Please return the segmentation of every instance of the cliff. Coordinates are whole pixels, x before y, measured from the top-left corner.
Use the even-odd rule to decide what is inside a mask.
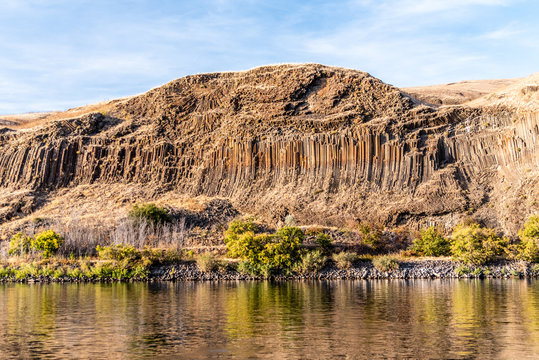
[[[107,194],[107,199],[122,198],[112,206],[121,207],[141,199],[159,198],[170,194],[226,198],[239,210],[273,221],[292,213],[299,222],[340,225],[349,220],[381,221],[389,225],[454,224],[466,216],[473,216],[512,234],[528,214],[538,211],[539,179],[539,116],[537,83],[534,77],[518,81],[501,93],[484,97],[461,105],[439,107],[425,103],[363,72],[309,64],[268,66],[244,72],[205,74],[184,77],[141,95],[106,104],[103,111],[65,119],[42,121],[27,129],[0,129],[0,218],[5,224],[18,218],[25,218],[57,199],[67,199],[66,208],[77,209],[72,196],[76,189],[89,187]],[[125,194],[135,184],[144,190],[144,196]]]

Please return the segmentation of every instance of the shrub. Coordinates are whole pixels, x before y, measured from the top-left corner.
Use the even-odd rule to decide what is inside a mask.
[[[24,255],[29,253],[31,249],[32,245],[32,238],[24,235],[21,233],[17,233],[10,239],[8,254],[11,255]]]
[[[426,229],[421,229],[418,238],[414,239],[412,249],[414,251],[425,256],[445,256],[450,255],[451,251],[451,244],[449,240],[443,236],[441,232],[440,232],[436,227],[432,226]]]
[[[459,276],[464,276],[470,273],[470,269],[467,267],[463,265],[461,265],[455,269],[455,273]]]
[[[13,274],[13,273],[12,269],[8,267],[0,266],[0,279],[6,278],[10,278]]]
[[[150,258],[152,261],[156,261],[163,264],[177,263],[181,261],[183,257],[183,251],[180,249],[167,249],[163,251],[162,251],[160,255],[161,256]]]
[[[322,269],[325,265],[327,261],[327,257],[319,250],[315,250],[313,251],[307,252],[302,255],[299,262],[294,265],[294,271],[302,274],[311,273],[316,273]]]
[[[207,254],[202,254],[197,257],[196,262],[198,268],[203,272],[210,272],[216,270],[218,263],[217,259],[210,253],[205,253]]]
[[[112,260],[121,261],[126,260],[131,261],[139,259],[141,256],[140,252],[136,250],[133,246],[127,245],[119,244],[117,245],[104,246],[102,247],[98,245],[96,248],[99,258],[105,260]]]
[[[254,230],[259,228],[252,223],[236,223],[229,227],[225,235],[225,242],[227,246],[229,256],[250,262],[252,266],[250,270],[255,271],[259,270],[264,273],[268,274],[276,270],[283,270],[288,269],[298,260],[301,253],[302,245],[304,238],[304,234],[301,229],[294,227],[284,227],[280,229],[273,235],[267,234],[255,234]]]
[[[82,279],[84,275],[80,268],[76,267],[72,268],[70,268],[68,269],[66,274],[69,278],[76,279]]]
[[[299,259],[304,239],[304,234],[302,230],[296,227],[283,227],[276,232],[274,236],[268,238],[271,240],[265,244],[263,250],[259,255],[259,260],[261,263],[270,265],[280,269],[284,269],[289,268]]]
[[[122,280],[130,278],[131,271],[129,261],[126,259],[123,260],[118,262],[114,264],[111,264],[111,278],[117,280]]]
[[[285,227],[293,227],[297,226],[297,222],[294,216],[290,214],[288,216],[287,214],[284,220],[284,223]]]
[[[103,263],[97,263],[91,270],[92,277],[94,277],[98,279],[108,279],[112,277],[113,270],[112,265],[111,263],[107,262]]]
[[[63,237],[58,234],[52,230],[48,230],[42,232],[34,237],[36,238],[32,241],[32,247],[36,250],[41,251],[44,258],[48,258],[57,252],[59,248],[62,244],[64,240]]]
[[[64,277],[65,275],[66,277],[66,270],[61,266],[54,270],[52,277],[55,279],[59,279]]]
[[[525,240],[518,243],[509,245],[508,250],[509,258],[518,260],[522,260],[530,262],[539,262],[539,248],[534,240]]]
[[[525,240],[532,239],[538,241],[539,241],[539,215],[533,215],[529,217],[529,218],[526,222],[523,227],[519,232],[519,236],[521,240]]]
[[[218,261],[216,265],[216,270],[221,273],[225,273],[232,270],[236,270],[236,265],[238,265],[234,262],[227,261],[225,260],[221,260],[223,261]]]
[[[381,256],[373,259],[372,262],[374,267],[381,272],[390,272],[399,268],[399,265],[397,261],[393,258],[389,256]]]
[[[237,265],[236,269],[239,273],[252,275],[256,275],[259,273],[259,269],[257,269],[255,265],[254,265],[248,261],[240,261]]]
[[[147,278],[149,274],[149,270],[146,266],[142,265],[137,265],[131,270],[130,277],[137,279],[145,279]]]
[[[238,219],[234,220],[229,223],[227,231],[225,233],[225,243],[227,238],[233,238],[233,237],[247,232],[251,232],[256,233],[260,231],[260,227],[256,224],[252,218],[247,219],[243,220]]]
[[[40,275],[40,271],[39,266],[35,263],[22,263],[18,268],[14,268],[13,271],[13,275],[14,273],[16,280],[21,280],[25,279],[29,277],[36,277]]]
[[[255,234],[260,230],[258,225],[251,219],[241,220],[237,219],[230,222],[228,228],[225,233],[224,243],[227,245],[229,256],[236,258],[241,258],[246,259],[256,255],[253,254],[260,252],[265,239],[259,238],[255,238]],[[265,233],[263,236],[267,236]]]
[[[515,270],[511,270],[511,276],[518,277],[522,276],[521,275],[521,273],[519,271]]]
[[[483,270],[480,268],[476,268],[472,271],[472,275],[476,276],[477,277],[481,276],[483,274]]]
[[[275,268],[270,265],[258,263],[254,264],[248,261],[240,261],[237,265],[236,270],[241,273],[250,275],[255,276],[261,276],[267,278],[271,276],[275,271]]]
[[[317,236],[315,240],[316,243],[319,247],[322,253],[326,254],[330,254],[332,249],[332,245],[333,241],[330,236],[324,233],[320,232]]]
[[[169,214],[169,209],[163,207],[159,207],[152,203],[147,204],[139,205],[134,205],[132,209],[129,211],[128,216],[135,224],[139,224],[142,220],[146,221],[155,225],[165,223],[171,222],[171,217]]]
[[[464,225],[457,226],[453,232],[452,237],[451,251],[455,259],[466,264],[482,265],[494,260],[498,256],[503,254],[508,244],[508,240],[497,235],[494,229],[484,228],[477,224],[473,224],[468,226]]]
[[[271,235],[265,234],[256,234],[249,230],[248,232],[242,233],[233,237],[225,238],[225,242],[227,246],[229,256],[235,258],[239,258],[244,260],[248,260],[252,262],[258,262],[258,256],[263,251],[265,244],[271,241]]]
[[[362,242],[370,247],[374,250],[382,250],[386,245],[386,239],[384,239],[383,230],[383,226],[376,224],[376,225],[364,223],[359,223],[359,230],[362,235]]]
[[[521,241],[520,243],[513,246],[512,248],[515,258],[522,260],[534,262],[539,262],[539,215],[532,215],[527,221],[524,225],[522,229],[520,229],[518,234]]]
[[[342,252],[334,254],[333,253],[332,259],[335,263],[338,268],[341,269],[349,269],[357,259],[357,254],[356,254],[352,252],[348,252],[344,251],[346,252]]]

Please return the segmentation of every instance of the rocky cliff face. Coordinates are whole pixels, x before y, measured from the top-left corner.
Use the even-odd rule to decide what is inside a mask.
[[[245,72],[196,75],[179,79],[142,95],[118,102],[105,113],[93,113],[79,118],[53,121],[30,129],[14,131],[5,129],[0,131],[0,186],[5,200],[16,191],[26,190],[45,198],[59,189],[94,184],[109,186],[137,183],[155,189],[155,193],[173,191],[186,194],[228,198],[239,209],[269,219],[281,218],[290,213],[303,223],[341,224],[348,219],[380,221],[394,225],[436,223],[453,224],[464,216],[472,215],[510,232],[530,213],[538,210],[539,174],[539,110],[533,106],[523,107],[507,102],[494,106],[484,103],[439,108],[425,104],[363,72],[316,65],[282,65],[263,67]],[[16,200],[4,201],[5,214],[25,214],[44,202],[12,210],[9,206]],[[526,104],[536,99],[527,84]]]

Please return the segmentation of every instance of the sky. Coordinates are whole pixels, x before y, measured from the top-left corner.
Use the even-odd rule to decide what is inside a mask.
[[[485,79],[523,77],[539,71],[539,0],[405,0],[281,1],[199,0],[195,1],[165,0],[0,0],[0,114],[67,109],[73,107],[140,93],[185,75],[208,72],[244,70],[267,64],[294,63],[318,63],[361,70],[399,87],[446,83],[469,79]]]

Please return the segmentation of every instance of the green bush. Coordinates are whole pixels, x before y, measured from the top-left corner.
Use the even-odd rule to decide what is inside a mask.
[[[233,238],[233,237],[247,232],[251,232],[256,233],[260,231],[260,227],[255,223],[253,219],[250,218],[243,220],[238,219],[234,220],[229,223],[227,231],[225,233],[225,243],[227,238]]]
[[[66,270],[61,266],[54,270],[52,277],[55,279],[59,279],[62,278],[66,276]]]
[[[304,239],[304,234],[302,230],[296,227],[283,227],[276,232],[274,236],[268,238],[271,240],[265,244],[263,250],[259,255],[259,261],[264,264],[267,264],[279,269],[288,269],[298,260],[301,254],[302,246]]]
[[[142,258],[140,252],[136,250],[133,246],[128,245],[118,244],[119,245],[102,246],[104,247],[98,245],[96,248],[99,258],[105,260],[112,260],[121,261],[125,260],[132,261]]]
[[[459,276],[464,276],[470,273],[471,272],[469,268],[463,265],[461,265],[455,269],[455,273]]]
[[[257,275],[260,273],[260,269],[255,266],[255,265],[248,261],[241,261],[237,264],[236,269],[239,273],[251,275]]]
[[[519,236],[521,240],[525,240],[532,239],[536,241],[539,241],[539,215],[533,215],[528,218],[528,219],[521,230],[519,232]]]
[[[259,262],[259,256],[262,252],[265,245],[271,241],[272,236],[268,234],[256,234],[252,231],[248,231],[232,237],[225,238],[225,243],[227,247],[229,256],[235,258],[239,258],[244,260],[248,260],[252,262]]]
[[[307,252],[302,255],[299,262],[294,265],[294,271],[298,273],[304,274],[309,273],[316,273],[320,271],[325,265],[327,261],[327,257],[319,250],[315,250],[313,251]]]
[[[427,256],[446,256],[451,254],[451,244],[449,240],[443,236],[443,235],[436,227],[432,226],[428,228],[420,230],[419,238],[413,240],[412,250],[422,255]]]
[[[34,237],[36,238],[32,241],[32,246],[36,251],[41,251],[44,258],[47,258],[55,254],[62,244],[64,239],[58,234],[52,230],[48,230],[42,232]]]
[[[480,268],[476,268],[472,271],[472,275],[476,276],[477,277],[481,276],[483,274],[483,270]]]
[[[390,272],[399,268],[399,263],[393,258],[389,256],[381,256],[373,259],[372,262],[374,267],[381,272]]]
[[[370,247],[374,250],[381,250],[387,246],[387,239],[385,239],[383,233],[384,229],[382,225],[376,224],[360,223],[358,227],[360,232],[362,235],[362,242]]]
[[[470,225],[460,225],[455,228],[452,235],[451,251],[454,258],[459,261],[466,264],[482,265],[496,259],[496,257],[502,255],[507,248],[508,244],[508,240],[497,235],[493,229],[481,227],[479,224],[472,224]]]
[[[319,247],[322,253],[326,254],[330,254],[332,249],[332,245],[333,241],[330,236],[324,233],[320,232],[317,236],[315,240],[316,243]]]
[[[9,267],[0,266],[0,279],[9,278],[13,275],[13,272],[11,268]]]
[[[66,273],[67,277],[74,279],[82,279],[84,275],[80,268],[76,267],[72,267],[74,268],[69,268]]]
[[[149,274],[149,268],[143,265],[137,265],[132,268],[130,275],[131,278],[140,279],[145,279],[147,278]]]
[[[17,233],[10,239],[8,254],[11,255],[25,255],[29,253],[31,249],[32,245],[32,238],[24,235],[21,233]]]
[[[163,207],[159,207],[152,203],[147,204],[136,205],[129,211],[128,216],[131,219],[137,224],[143,220],[153,224],[160,224],[164,223],[171,222],[172,218],[169,214],[169,209]]]
[[[210,272],[216,270],[218,265],[218,261],[214,256],[214,255],[210,253],[205,253],[207,254],[202,254],[197,257],[196,262],[198,268],[203,272]]]
[[[301,254],[302,246],[304,239],[304,234],[302,230],[296,227],[284,227],[280,229],[274,234],[254,234],[259,230],[258,226],[251,221],[244,222],[238,221],[234,221],[229,225],[229,229],[226,231],[224,241],[227,247],[229,256],[247,261],[251,264],[250,269],[251,273],[255,271],[268,274],[274,271],[290,269],[293,264],[298,260]]]
[[[248,261],[240,261],[237,265],[236,270],[241,273],[254,276],[261,276],[267,278],[271,276],[276,270],[275,268],[270,265],[258,263],[254,264]]]
[[[16,279],[19,280],[23,280],[29,277],[36,277],[40,275],[40,271],[39,267],[37,263],[22,263],[18,268],[14,268],[13,271],[13,275],[14,273]]]
[[[91,270],[92,277],[94,277],[98,279],[108,279],[112,278],[113,268],[112,264],[109,262],[105,262],[103,263],[97,263]]]
[[[527,221],[522,229],[521,228],[518,234],[520,239],[520,243],[512,246],[513,253],[515,258],[522,260],[533,262],[539,262],[539,215],[532,215]]]
[[[334,254],[333,253],[332,259],[335,263],[338,268],[341,269],[347,269],[351,268],[353,264],[357,259],[357,254],[352,252],[348,252],[344,251],[346,252],[342,252]]]
[[[112,264],[111,271],[112,269],[111,277],[112,279],[119,280],[129,279],[131,274],[131,267],[129,261],[130,260],[125,259],[123,260]]]

